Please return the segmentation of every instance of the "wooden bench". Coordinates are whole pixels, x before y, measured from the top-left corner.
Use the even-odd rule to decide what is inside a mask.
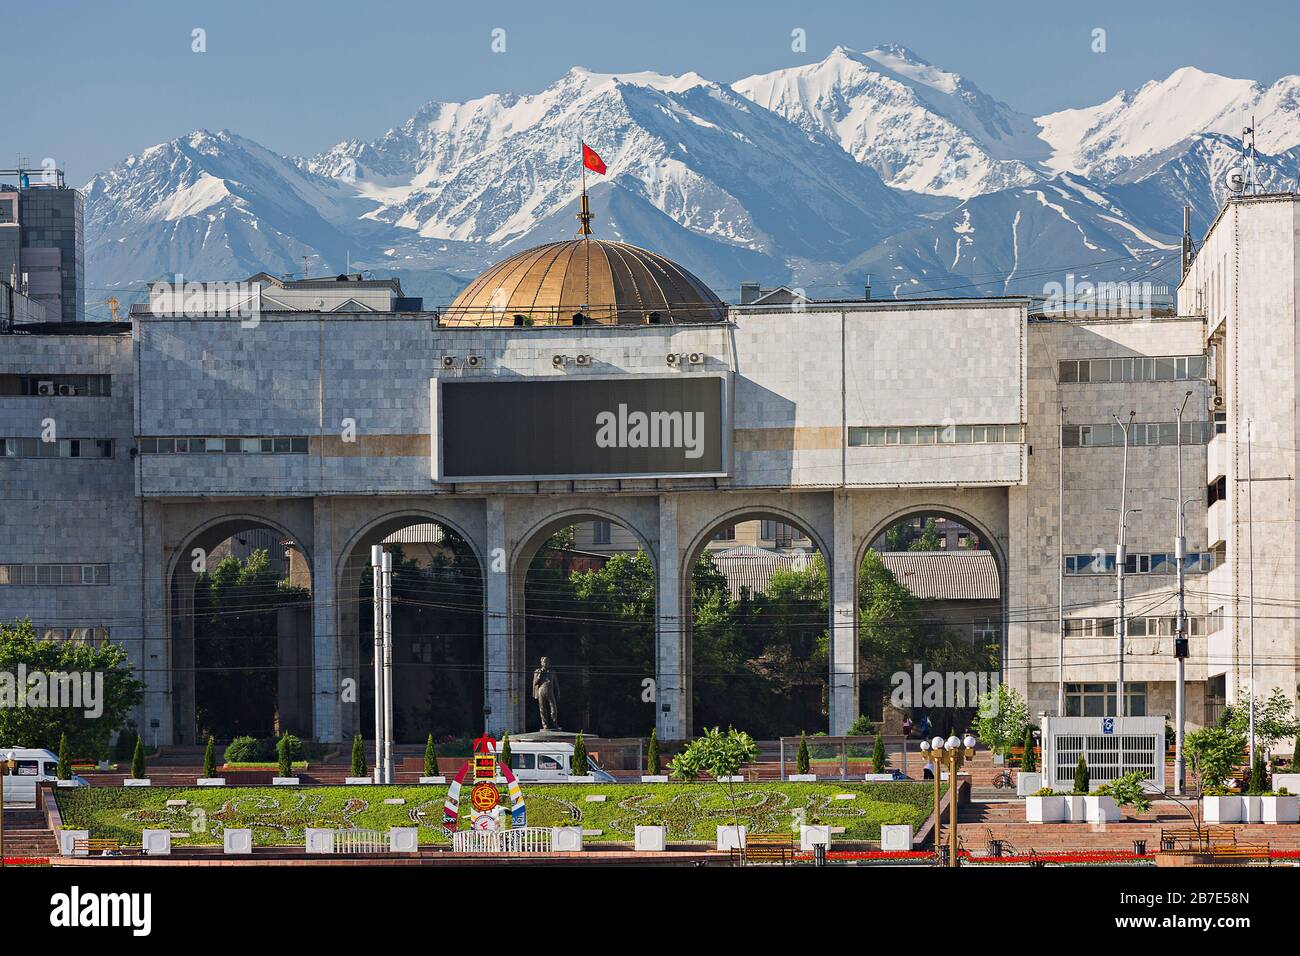
[[[120,841],[113,839],[74,839],[73,844],[74,853],[80,853],[84,852],[93,855],[97,854],[102,855],[109,852],[119,853],[121,849]]]
[[[1023,760],[1025,752],[1023,745],[1017,745],[1010,748],[1009,754],[1015,761],[1017,766],[1023,766]],[[1033,752],[1037,758],[1041,758],[1041,747],[1034,747]],[[1039,764],[1036,759],[1036,766]]]
[[[1228,827],[1216,825],[1206,825],[1198,831],[1195,827],[1177,828],[1160,828],[1160,849],[1169,850],[1204,851],[1220,846],[1231,846],[1236,844],[1235,831]]]
[[[1235,843],[1211,847],[1211,852],[1216,861],[1243,862],[1262,860],[1271,864],[1271,858],[1268,844],[1239,844]]]
[[[775,834],[757,834],[747,835],[744,848],[733,848],[730,852],[732,863],[741,860],[747,863],[779,863],[783,866],[789,860],[793,859],[797,850],[794,835],[790,833],[779,833]]]

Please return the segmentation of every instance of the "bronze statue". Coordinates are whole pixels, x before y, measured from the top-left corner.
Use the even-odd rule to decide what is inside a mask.
[[[537,700],[543,730],[559,730],[558,717],[558,676],[550,668],[548,657],[541,657],[539,668],[534,673],[532,686],[533,696]]]

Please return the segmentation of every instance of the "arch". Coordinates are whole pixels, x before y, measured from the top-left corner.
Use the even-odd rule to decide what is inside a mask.
[[[830,586],[833,577],[833,552],[814,522],[793,510],[769,503],[756,503],[732,508],[714,517],[695,533],[684,550],[679,583],[681,596],[683,639],[682,656],[685,674],[686,730],[694,734],[704,726],[729,719],[729,713],[710,716],[706,708],[696,707],[696,623],[694,573],[696,565],[719,530],[748,522],[770,520],[795,528],[805,536],[825,566],[827,578],[827,614],[819,626],[829,635],[833,620]],[[821,691],[818,706],[822,713],[814,715],[810,704],[805,706],[806,713],[796,716],[793,706],[790,713],[776,719],[789,719],[808,726],[794,727],[748,727],[744,728],[760,735],[793,733],[803,729],[812,730],[829,720],[832,656],[828,654],[826,670],[820,675]],[[756,690],[744,691],[746,699],[751,698]],[[739,681],[733,677],[729,684],[733,685]]]
[[[511,716],[521,731],[540,727],[540,716],[532,701],[530,678],[542,655],[550,657],[561,684],[559,723],[563,729],[618,736],[648,733],[645,728],[655,726],[654,702],[641,700],[642,680],[654,677],[658,621],[656,605],[660,584],[659,563],[655,545],[631,516],[611,509],[581,505],[539,518],[518,538],[509,565],[512,659],[516,662],[509,679],[513,694],[521,705]],[[563,595],[540,593],[534,575],[548,569],[534,567],[544,545],[552,535],[567,528],[592,521],[605,521],[626,531],[647,560],[651,596],[645,620],[622,624],[575,612],[566,620],[570,635],[561,635],[567,625],[563,608],[548,607],[548,601]],[[647,641],[646,660],[634,659],[637,636]],[[616,647],[609,643],[616,633],[628,637],[628,643]],[[607,553],[607,561],[626,551],[613,546]],[[609,689],[626,683],[626,693]],[[572,646],[568,641],[585,642],[586,648]],[[608,658],[620,658],[614,666],[604,662]],[[633,713],[644,706],[644,719]]]
[[[313,591],[314,556],[301,537],[279,518],[253,512],[237,512],[213,516],[189,530],[165,562],[168,641],[171,661],[169,686],[172,706],[172,738],[178,745],[199,743],[204,729],[199,724],[202,672],[196,630],[197,584],[200,571],[208,570],[207,557],[217,546],[245,532],[265,529],[293,543],[293,549],[306,563],[306,590]],[[276,610],[276,673],[274,730],[309,738],[312,734],[312,703],[313,659],[312,632],[313,602],[286,606]],[[194,550],[202,550],[204,559],[200,570],[194,568]]]
[[[338,550],[333,570],[335,641],[340,673],[356,680],[356,699],[341,702],[341,726],[353,733],[373,733],[373,719],[372,612],[362,607],[372,601],[371,591],[361,582],[370,569],[369,547],[400,531],[423,525],[435,525],[454,536],[472,567],[472,579],[456,576],[457,587],[467,587],[479,606],[475,611],[458,608],[443,600],[420,600],[421,593],[447,586],[434,575],[402,581],[402,566],[395,568],[393,607],[394,655],[394,718],[396,743],[424,742],[427,733],[462,735],[481,731],[476,712],[482,689],[487,610],[483,587],[488,571],[479,545],[462,523],[436,510],[405,506],[367,517]],[[463,628],[471,616],[479,630],[467,655],[468,633],[441,634],[421,631],[428,610],[434,620],[450,618]],[[462,700],[471,684],[473,701]],[[422,688],[428,691],[424,698],[418,696]]]

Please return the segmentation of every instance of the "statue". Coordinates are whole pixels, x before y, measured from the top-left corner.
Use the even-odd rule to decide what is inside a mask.
[[[534,673],[532,686],[533,696],[537,700],[543,730],[559,730],[558,719],[558,676],[550,668],[548,657],[541,657],[539,668]]]

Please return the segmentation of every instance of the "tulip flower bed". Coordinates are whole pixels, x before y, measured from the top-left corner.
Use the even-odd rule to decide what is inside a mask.
[[[59,790],[56,795],[65,828],[89,830],[92,838],[118,839],[127,845],[139,845],[143,829],[163,828],[190,835],[174,845],[221,845],[224,828],[252,828],[255,845],[301,845],[305,827],[384,830],[396,826],[418,826],[421,844],[446,844],[441,825],[446,786],[324,786],[297,788],[82,788]],[[666,825],[670,842],[714,843],[717,826],[732,821],[732,791],[718,783],[671,783],[667,784],[525,784],[529,826],[582,825],[590,842],[631,843],[637,825]],[[734,786],[735,813],[751,832],[789,832],[802,820],[844,828],[834,836],[837,842],[879,841],[881,824],[909,824],[918,829],[929,813],[933,793],[931,783],[753,783]],[[460,825],[468,826],[469,808],[464,806]]]

